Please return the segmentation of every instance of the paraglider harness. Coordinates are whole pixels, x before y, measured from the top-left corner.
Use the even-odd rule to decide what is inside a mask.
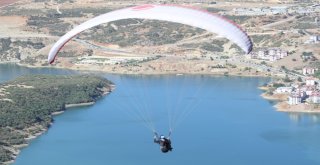
[[[170,137],[170,132],[168,137],[163,137],[165,136],[161,135],[160,138],[156,132],[154,132],[155,136],[154,134],[154,143],[156,143],[160,145],[160,150],[164,153],[168,153],[166,152],[172,151],[173,147],[172,149]]]

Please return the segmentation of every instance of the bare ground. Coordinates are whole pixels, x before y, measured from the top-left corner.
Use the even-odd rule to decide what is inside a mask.
[[[275,105],[275,106],[277,109],[277,111],[286,112],[291,112],[308,113],[320,113],[320,108],[316,108],[312,105],[308,104],[289,105],[287,102],[281,102]]]
[[[3,7],[14,3],[20,1],[18,0],[1,0],[0,3],[0,7]]]
[[[288,95],[286,94],[277,94],[269,95],[265,93],[264,92],[261,96],[266,99],[270,100],[274,100],[283,101],[287,100]]]

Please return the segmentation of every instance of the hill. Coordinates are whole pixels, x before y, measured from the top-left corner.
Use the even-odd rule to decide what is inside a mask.
[[[51,66],[79,70],[95,70],[118,73],[141,74],[194,73],[206,74],[229,73],[247,75],[271,75],[268,71],[273,69],[258,69],[254,66],[247,64],[237,57],[245,54],[236,45],[225,39],[197,28],[169,22],[135,19],[127,19],[113,22],[95,27],[80,34],[63,48],[59,54],[58,60]],[[196,7],[229,18],[241,26],[253,40],[255,53],[261,49],[278,48],[290,53],[289,57],[274,62],[266,63],[277,70],[284,66],[290,69],[298,70],[314,61],[306,60],[300,57],[304,53],[312,52],[315,60],[320,59],[319,42],[314,43],[309,39],[320,35],[319,25],[320,8],[315,1],[272,1],[243,0],[215,1],[203,0],[181,1],[175,0],[169,2],[175,4]],[[50,48],[58,38],[77,25],[91,18],[110,11],[130,6],[144,4],[167,4],[168,1],[125,0],[121,1],[112,0],[108,1],[96,0],[54,0],[50,1],[42,0],[25,0],[6,7],[0,11],[0,21],[3,26],[0,27],[0,62],[12,62],[24,65],[37,67],[48,66],[47,57]],[[254,68],[251,72],[244,73],[245,68]],[[251,61],[260,65],[261,61]]]

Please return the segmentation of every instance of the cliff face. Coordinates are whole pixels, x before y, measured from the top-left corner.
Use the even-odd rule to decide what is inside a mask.
[[[29,140],[37,136],[49,128],[50,124],[53,122],[52,115],[54,113],[61,112],[65,110],[67,104],[76,104],[94,102],[105,94],[111,91],[111,82],[103,78],[85,75],[69,76],[59,76],[37,75],[21,77],[7,83],[0,85],[0,163],[13,160],[19,151],[19,148],[25,146]]]

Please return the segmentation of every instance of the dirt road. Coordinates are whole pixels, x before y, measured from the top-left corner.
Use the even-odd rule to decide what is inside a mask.
[[[277,26],[285,23],[290,21],[294,21],[295,19],[295,17],[293,16],[291,17],[289,17],[285,19],[275,22],[268,24],[262,26],[261,28],[265,29],[269,29],[275,26]]]

